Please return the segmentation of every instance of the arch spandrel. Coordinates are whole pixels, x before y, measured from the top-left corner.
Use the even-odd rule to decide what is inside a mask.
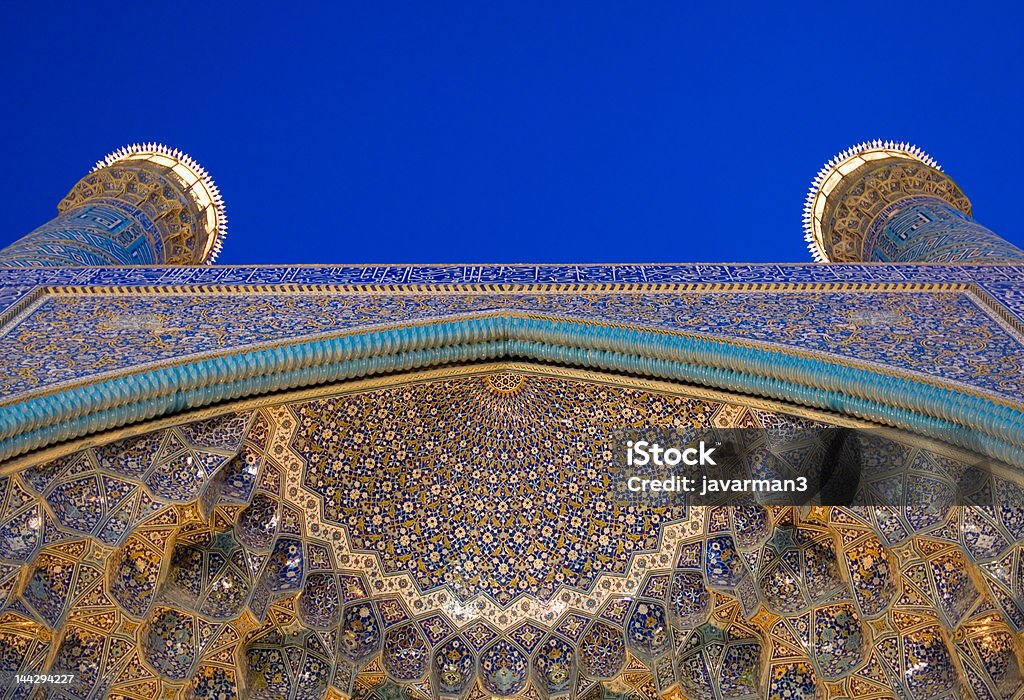
[[[85,639],[102,672],[81,682],[116,690],[144,683],[166,688],[234,687],[251,694],[302,693],[308,680],[322,694],[427,693],[442,678],[456,698],[476,684],[492,693],[527,691],[578,697],[615,692],[648,696],[729,688],[760,698],[767,688],[842,689],[856,697],[882,696],[881,677],[913,694],[925,686],[942,698],[962,691],[949,669],[969,665],[975,690],[1019,687],[1020,652],[1013,640],[1024,626],[1024,583],[1011,565],[1023,556],[1014,528],[992,499],[1022,486],[993,474],[973,492],[984,524],[968,519],[967,508],[951,505],[943,519],[923,519],[901,510],[902,535],[895,538],[885,512],[870,508],[768,506],[742,509],[614,502],[594,444],[628,425],[664,425],[679,430],[761,426],[782,456],[796,460],[801,448],[786,441],[810,424],[867,425],[827,413],[665,382],[519,363],[498,363],[376,378],[235,403],[102,434],[26,458],[5,480],[0,528],[33,507],[76,492],[60,485],[110,474],[136,483],[154,505],[129,523],[127,545],[114,548],[101,532],[68,531],[60,518],[37,523],[38,551],[27,561],[11,562],[0,637],[21,650],[8,655],[19,668],[42,667],[32,648],[51,643],[50,618],[37,611],[58,610],[69,639],[52,641],[68,657]],[[180,451],[229,448],[255,466],[242,489],[221,486],[184,503],[152,493],[143,470],[132,478],[111,455],[118,445]],[[776,580],[780,562],[793,571],[797,587],[817,585],[816,552],[834,551],[828,571],[836,594],[818,601],[816,591],[800,591],[793,611],[756,600],[743,604],[728,590],[704,583],[704,547],[728,534],[747,576],[758,583]],[[209,601],[225,599],[224,581],[283,581],[276,543],[261,549],[239,548],[234,527],[251,501],[260,495],[281,500],[273,542],[301,545],[302,569],[280,590],[256,584],[211,615]],[[921,474],[972,468],[969,454],[890,430],[878,435],[897,446],[884,454]],[[202,543],[194,596],[164,596],[174,566],[139,568],[137,595],[128,554],[186,549]],[[18,573],[66,560],[73,605],[47,602],[60,591],[18,587]],[[700,615],[680,613],[680,581],[699,586]],[[165,631],[188,649],[172,669],[159,659]],[[623,642],[612,660],[591,631]],[[987,551],[968,536],[973,527],[1001,544]],[[113,663],[126,650],[140,649],[141,666]],[[934,673],[913,664],[919,653],[935,656]],[[765,520],[770,539],[748,522],[752,511]],[[187,635],[163,623],[171,618],[187,622]],[[220,468],[236,474],[239,462],[225,457]],[[884,577],[872,560],[888,561]],[[554,452],[543,448],[560,431]],[[968,577],[949,573],[949,560]],[[538,662],[550,647],[558,657]]]

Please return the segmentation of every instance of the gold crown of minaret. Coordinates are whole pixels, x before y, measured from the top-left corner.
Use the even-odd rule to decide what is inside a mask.
[[[869,232],[876,219],[887,207],[900,200],[918,196],[938,197],[970,217],[972,205],[955,182],[945,174],[935,160],[918,148],[906,143],[876,140],[857,145],[842,152],[827,162],[814,179],[805,203],[803,220],[806,240],[815,262],[858,262],[868,259],[865,249]]]
[[[164,265],[192,265],[213,263],[220,251],[227,231],[227,220],[223,200],[217,186],[204,168],[183,152],[155,143],[130,145],[113,152],[97,163],[89,174],[77,183],[58,206],[59,213],[94,199],[114,199],[131,204],[144,212],[160,229]]]

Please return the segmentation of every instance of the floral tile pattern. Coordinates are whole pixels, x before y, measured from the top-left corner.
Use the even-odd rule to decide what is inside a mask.
[[[150,698],[169,691],[190,698],[393,698],[545,697],[888,698],[1012,697],[1024,691],[1017,639],[1024,628],[1024,559],[1016,510],[1021,485],[986,472],[950,449],[894,433],[870,453],[907,476],[898,493],[913,493],[909,481],[966,485],[970,507],[941,498],[900,507],[871,505],[870,497],[892,487],[884,474],[861,485],[867,502],[844,507],[689,506],[609,499],[594,483],[609,484],[609,441],[622,427],[657,424],[693,437],[714,426],[760,426],[773,453],[797,465],[809,459],[796,442],[814,422],[782,413],[621,381],[603,382],[510,368],[259,406],[96,444],[0,476],[0,525],[10,532],[0,556],[0,677],[23,672],[75,673],[73,684],[53,689],[52,698]],[[152,478],[154,466],[181,454],[209,455],[191,464],[203,474],[183,490]]]
[[[0,389],[7,398],[105,373],[213,352],[220,352],[303,337],[334,336],[342,333],[470,315],[524,314],[694,334],[707,337],[769,344],[877,365],[895,372],[915,371],[1014,399],[1024,394],[1024,340],[970,290],[793,290],[655,291],[639,289],[627,292],[599,292],[435,293],[419,291],[351,294],[320,292],[203,294],[171,292],[106,296],[98,294],[48,296],[0,334],[0,351],[11,359],[10,371],[0,375]],[[30,357],[21,355],[21,347],[39,347]],[[52,343],[41,343],[39,338],[55,338]]]

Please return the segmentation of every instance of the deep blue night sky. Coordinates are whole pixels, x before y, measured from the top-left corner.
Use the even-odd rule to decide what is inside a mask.
[[[95,3],[2,2],[0,6],[0,59],[4,71],[0,147],[4,160],[2,246],[54,216],[56,203],[96,160],[125,143],[153,139],[187,151],[212,173],[227,200],[230,228],[220,263],[807,261],[800,214],[808,183],[825,160],[850,144],[874,137],[913,141],[936,158],[970,196],[978,220],[1022,246],[1020,169],[1024,159],[1024,11],[1019,4],[825,2],[764,5],[657,3],[343,3],[305,14],[215,3],[116,3],[99,12]]]

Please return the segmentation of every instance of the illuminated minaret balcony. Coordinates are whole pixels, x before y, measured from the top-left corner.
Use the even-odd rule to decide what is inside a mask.
[[[130,266],[137,265],[171,265],[192,266],[212,263],[219,251],[226,231],[226,215],[219,191],[204,169],[185,154],[157,144],[143,144],[121,149],[99,162],[91,172],[79,181],[58,205],[58,216],[0,251],[0,267]]]
[[[916,147],[890,142],[873,141],[848,149],[828,162],[815,178],[806,202],[804,214],[805,235],[815,261],[837,263],[872,262],[997,263],[1024,260],[1024,252],[973,219],[970,201],[952,179],[942,171],[935,161]]]

